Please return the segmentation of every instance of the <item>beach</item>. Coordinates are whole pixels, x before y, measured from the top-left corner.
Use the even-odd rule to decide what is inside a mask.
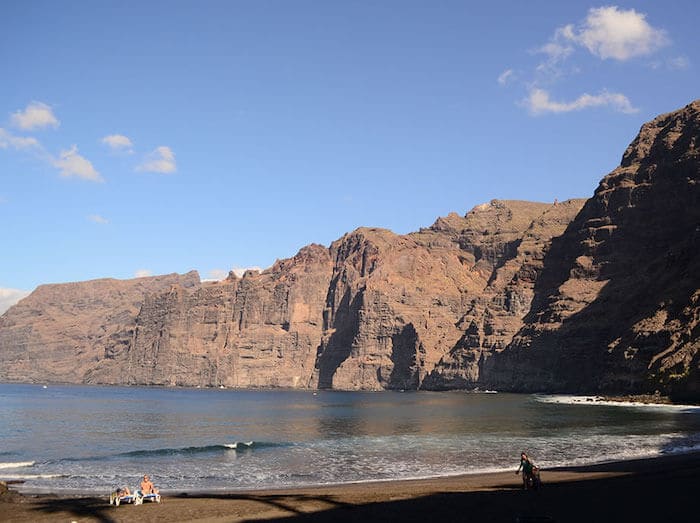
[[[522,491],[521,479],[512,472],[504,472],[415,480],[358,483],[278,490],[239,491],[208,493],[164,492],[162,504],[110,506],[107,495],[82,497],[49,495],[24,496],[14,495],[0,503],[0,521],[15,522],[65,521],[88,522],[176,522],[195,521],[203,523],[250,521],[454,521],[533,522],[650,521],[696,521],[697,513],[694,504],[700,473],[700,452],[576,467],[561,467],[541,471],[543,486],[538,490]]]

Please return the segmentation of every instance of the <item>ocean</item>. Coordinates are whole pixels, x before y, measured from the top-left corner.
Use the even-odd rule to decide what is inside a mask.
[[[607,404],[586,398],[492,393],[440,392],[240,391],[242,390],[0,384],[0,480],[23,480],[17,490],[27,493],[107,493],[117,486],[135,487],[146,472],[164,493],[246,490],[431,477],[516,469],[523,449],[542,467],[586,464],[700,450],[700,407]]]

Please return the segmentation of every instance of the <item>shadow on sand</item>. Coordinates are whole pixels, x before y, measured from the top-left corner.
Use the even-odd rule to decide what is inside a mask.
[[[231,501],[232,510],[239,502],[262,506],[260,511],[254,510],[236,518],[228,508],[218,514],[216,521],[241,521],[247,517],[260,521],[260,517],[271,509],[284,516],[269,518],[264,521],[329,523],[348,522],[375,522],[445,521],[529,523],[574,522],[685,522],[696,521],[697,511],[695,505],[700,467],[700,459],[684,460],[683,456],[673,456],[662,464],[651,463],[640,469],[636,462],[620,462],[580,468],[560,468],[557,472],[585,472],[618,475],[593,479],[566,481],[547,484],[547,476],[555,471],[542,471],[543,487],[536,491],[524,491],[511,484],[494,485],[487,491],[439,492],[407,498],[394,499],[372,502],[349,502],[353,498],[339,487],[338,494],[278,493],[181,494],[167,497],[172,499],[211,500],[219,503]],[[55,498],[36,503],[34,509],[45,516],[72,514],[75,518],[110,523],[117,521],[184,521],[185,513],[164,513],[157,506],[148,514],[142,511],[116,512],[101,498]],[[383,485],[376,484],[379,499]],[[202,512],[199,517],[208,518]]]
[[[110,512],[114,510],[114,507],[110,506],[104,497],[53,498],[49,497],[43,499],[35,504],[34,510],[47,515],[55,514],[57,519],[67,513],[71,514],[76,518],[86,518],[90,521],[99,521],[105,523],[114,523],[115,519],[110,516]]]
[[[698,466],[680,467],[669,470],[668,466],[649,467],[640,475],[635,461],[604,464],[595,466],[562,468],[557,470],[563,472],[593,472],[622,474],[614,477],[547,484],[537,491],[525,491],[510,484],[496,485],[493,490],[483,491],[437,493],[406,499],[360,504],[341,503],[329,496],[270,496],[224,495],[219,498],[254,500],[288,510],[290,515],[265,521],[332,523],[345,522],[440,521],[531,523],[572,522],[651,522],[672,521],[676,522],[695,521],[697,514],[692,504],[697,494],[697,483],[700,473]],[[307,502],[315,500],[330,504],[330,508],[310,513],[300,513],[296,508],[301,500]],[[543,471],[543,479],[546,483],[547,471]]]

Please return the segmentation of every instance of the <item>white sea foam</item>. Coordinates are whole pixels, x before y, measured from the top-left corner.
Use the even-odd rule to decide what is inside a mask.
[[[64,478],[69,476],[62,474],[3,474],[3,480],[26,480],[43,479],[47,479]]]
[[[642,408],[655,409],[679,411],[696,411],[700,412],[700,405],[694,405],[652,403],[628,401],[607,400],[599,396],[554,395],[536,395],[535,398],[542,403],[552,403],[574,405],[612,406],[621,407],[638,407]]]
[[[224,444],[224,447],[226,447],[230,449],[236,449],[242,446],[243,447],[249,448],[253,446],[254,444],[253,440],[248,442],[236,442],[229,444]]]
[[[24,462],[0,462],[0,469],[11,469],[29,467],[33,466],[36,463],[33,461],[28,461]]]

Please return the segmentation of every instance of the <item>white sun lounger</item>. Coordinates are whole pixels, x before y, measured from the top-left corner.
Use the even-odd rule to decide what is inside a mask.
[[[143,495],[140,490],[134,490],[136,491],[132,494],[121,496],[116,492],[110,493],[110,505],[118,506],[123,503],[132,503],[135,505],[140,505],[145,501],[161,503],[161,498],[160,494],[154,494],[154,493]]]
[[[110,494],[110,505],[118,506],[123,503],[131,503],[138,504],[136,500],[137,500],[137,496],[134,494],[125,495],[121,495],[115,491]]]
[[[134,502],[137,505],[141,504],[145,501],[155,502],[157,503],[161,503],[161,498],[160,494],[156,494],[154,493],[143,495],[140,490],[136,490],[136,498]]]

